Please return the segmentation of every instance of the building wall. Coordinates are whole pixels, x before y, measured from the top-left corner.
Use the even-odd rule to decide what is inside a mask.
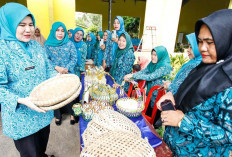
[[[206,16],[207,16],[217,10],[223,9],[227,9],[229,6],[229,4],[230,0],[190,0],[190,1],[183,6],[182,5],[181,11],[177,35],[176,39],[177,41],[179,32],[183,32],[184,33],[183,42],[186,43],[187,43],[185,36],[186,35],[195,31],[195,24],[197,20]]]
[[[115,2],[116,3],[112,3],[111,18],[111,31],[113,28],[113,21],[114,17],[119,16],[124,16],[139,17],[140,19],[140,30],[139,34],[140,38],[141,38],[143,31],[144,20],[145,12],[146,2],[141,1],[137,1],[135,4],[134,0],[125,0],[114,0]],[[76,11],[81,12],[93,13],[98,14],[102,14],[102,26],[103,26],[102,30],[104,30],[108,29],[108,9],[109,3],[105,2],[104,2],[101,0],[76,0]]]

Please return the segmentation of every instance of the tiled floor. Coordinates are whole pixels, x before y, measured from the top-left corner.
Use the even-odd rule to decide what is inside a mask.
[[[51,124],[51,129],[50,136],[46,153],[50,155],[51,154],[55,155],[55,157],[78,157],[80,153],[80,147],[79,128],[79,124],[71,125],[70,124],[70,119],[68,115],[64,115],[63,118],[62,125],[60,126],[56,126],[54,122],[54,118]],[[1,113],[0,114],[0,156],[9,157],[19,157],[19,154],[14,145],[13,140],[3,134],[2,132]]]

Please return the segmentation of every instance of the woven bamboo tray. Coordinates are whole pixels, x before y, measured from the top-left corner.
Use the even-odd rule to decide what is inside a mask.
[[[93,117],[92,121],[89,122],[87,127],[82,136],[83,137],[84,145],[88,144],[89,141],[95,138],[100,135],[110,131],[120,131],[127,132],[136,136],[141,137],[141,132],[140,130],[135,123],[134,123],[129,119],[123,115],[115,111],[106,109],[106,110],[101,111]]]
[[[119,132],[112,131],[107,133],[106,133],[99,136],[90,142],[84,147],[80,155],[82,157],[156,157],[156,152],[155,154],[154,150],[147,141],[135,135],[125,132]]]
[[[34,88],[30,94],[30,97],[33,103],[40,107],[46,107],[51,106],[56,104],[61,103],[69,98],[73,97],[71,96],[77,95],[77,91],[79,91],[81,87],[81,85],[79,77],[73,74],[65,74],[63,75],[57,76],[49,79],[43,82]]]
[[[50,106],[46,107],[39,107],[42,109],[46,111],[51,110],[55,110],[60,108],[70,103],[79,96],[81,90],[81,86],[83,85],[80,85],[78,89],[72,96],[65,100],[55,105]]]

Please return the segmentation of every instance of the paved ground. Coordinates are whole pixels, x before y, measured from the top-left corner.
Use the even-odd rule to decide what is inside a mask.
[[[57,157],[78,157],[80,153],[80,147],[79,128],[79,124],[71,125],[70,124],[70,119],[68,115],[64,115],[63,118],[62,125],[60,126],[56,126],[54,122],[54,118],[51,124],[51,129],[50,136],[47,149],[47,154],[53,154]],[[19,154],[14,145],[13,140],[3,134],[2,132],[1,113],[0,114],[0,156],[9,157],[19,157]]]

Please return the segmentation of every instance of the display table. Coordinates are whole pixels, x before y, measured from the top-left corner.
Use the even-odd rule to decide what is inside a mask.
[[[172,153],[168,146],[165,143],[159,136],[158,134],[152,125],[141,115],[141,116],[134,118],[128,118],[131,120],[140,128],[142,135],[142,137],[147,139],[150,144],[154,149],[156,153],[156,155],[160,157],[164,156],[167,157],[172,156]],[[87,127],[88,123],[88,121],[85,121],[82,116],[80,116],[79,121],[79,126],[81,142],[81,148],[85,147],[84,146],[83,142],[82,135]],[[112,86],[113,85],[113,81],[111,77],[107,75],[106,77],[107,83],[108,84]],[[80,94],[80,100],[82,99],[82,95],[83,95],[84,90],[83,88]],[[82,80],[81,78],[82,85],[84,85],[84,75],[82,75]],[[116,105],[113,105],[113,106],[116,111]],[[119,89],[117,89],[117,93],[121,92],[119,90]],[[125,97],[128,95],[124,94],[124,98]],[[83,87],[85,86],[81,86]]]

